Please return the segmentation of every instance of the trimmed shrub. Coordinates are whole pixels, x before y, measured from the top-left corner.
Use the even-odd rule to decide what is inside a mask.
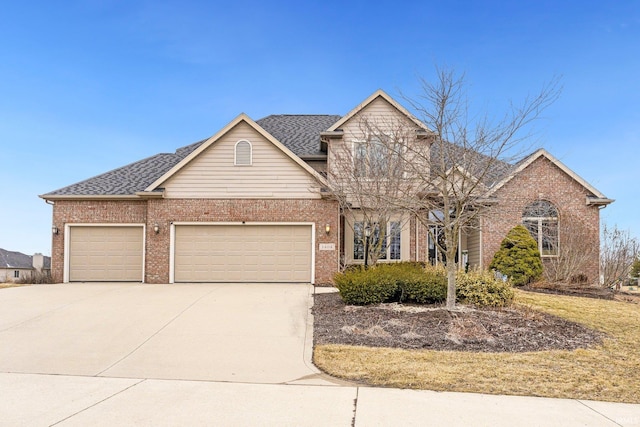
[[[424,264],[416,262],[401,262],[403,263],[378,264],[366,270],[361,267],[350,266],[345,271],[334,276],[334,281],[344,302],[348,304],[358,305],[375,304],[395,301],[425,303],[433,303],[442,302],[446,297],[446,277],[442,268],[429,267],[425,269]]]
[[[363,268],[353,268],[341,273],[337,273],[334,277],[334,282],[339,291],[341,297],[346,304],[357,305],[377,304],[390,301],[395,297],[398,292],[398,281],[389,269],[379,267],[383,265],[370,268],[366,270]]]
[[[425,304],[441,303],[446,299],[447,289],[447,281],[445,269],[441,266],[424,266],[419,263],[408,263],[378,264],[366,270],[362,267],[351,267],[345,271],[334,276],[334,281],[344,302],[351,305],[364,305],[398,301]],[[495,278],[492,272],[474,271],[467,273],[461,271],[456,276],[457,288],[456,294],[458,301],[479,306],[501,307],[510,304],[514,297],[514,293],[510,283]]]
[[[512,301],[514,297],[514,292],[510,282],[497,279],[493,273],[486,271],[472,271],[467,273],[461,272],[456,275],[456,296],[458,301],[478,306],[501,307],[509,305]]]
[[[537,243],[526,228],[522,225],[518,225],[509,231],[507,235],[501,243],[501,247],[496,253],[489,267],[509,277],[514,285],[525,285],[540,278],[542,274],[543,268],[540,254],[538,248]]]
[[[440,266],[437,267],[430,266],[414,271],[409,271],[404,281],[399,284],[401,294],[400,301],[416,302],[421,304],[428,303],[441,303],[446,299],[447,289],[447,280],[444,268]]]

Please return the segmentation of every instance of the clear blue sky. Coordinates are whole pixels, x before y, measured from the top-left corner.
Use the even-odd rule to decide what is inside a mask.
[[[243,111],[255,120],[272,113],[344,114],[380,87],[395,97],[400,90],[410,96],[418,94],[417,76],[432,78],[435,63],[466,73],[471,100],[490,111],[500,111],[510,100],[519,101],[556,76],[562,76],[563,94],[536,125],[535,147],[545,148],[615,202],[602,211],[603,222],[640,234],[640,1],[380,1],[264,2],[71,0],[67,1],[4,2],[0,15],[0,141],[2,149],[0,172],[0,247],[27,253],[51,253],[51,207],[36,196],[160,152],[168,152],[211,135]]]

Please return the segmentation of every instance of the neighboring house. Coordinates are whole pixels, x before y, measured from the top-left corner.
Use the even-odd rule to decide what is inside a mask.
[[[51,267],[51,258],[38,253],[31,256],[18,252],[9,251],[0,248],[0,283],[7,282],[14,282],[19,280],[28,278],[33,274],[37,272],[49,271]]]
[[[341,171],[337,160],[345,150],[356,150],[360,119],[365,116],[393,117],[414,131],[416,142],[429,135],[429,129],[385,93],[379,90],[346,115],[273,115],[254,121],[242,113],[212,137],[178,149],[175,153],[160,154],[40,196],[53,204],[53,280],[57,282],[120,281],[155,283],[194,282],[295,282],[328,283],[344,264],[363,262],[361,242],[357,234],[362,232],[357,214],[343,212],[328,188],[327,178]],[[496,214],[481,217],[479,227],[464,231],[460,241],[460,255],[471,267],[487,267],[509,228],[524,223],[537,238],[544,257],[556,257],[563,241],[562,227],[578,222],[586,232],[584,240],[599,246],[599,209],[612,202],[543,149],[537,151],[514,165],[498,164],[487,195],[496,201]],[[402,223],[391,221],[389,235],[393,236],[384,257],[388,261],[412,260],[438,262],[426,228],[413,219]],[[584,273],[593,282],[598,276],[597,249]]]

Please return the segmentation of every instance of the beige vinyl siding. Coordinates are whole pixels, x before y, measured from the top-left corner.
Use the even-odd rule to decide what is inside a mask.
[[[333,140],[329,143],[328,156],[328,162],[330,181],[337,182],[340,188],[339,180],[344,179],[344,170],[353,168],[353,155],[354,143],[366,140],[369,135],[363,125],[364,120],[371,125],[375,132],[385,133],[391,136],[402,134],[407,135],[406,144],[413,144],[413,149],[406,153],[408,157],[412,155],[413,159],[407,157],[407,161],[415,164],[426,163],[421,173],[425,174],[428,167],[427,161],[429,154],[428,146],[425,140],[416,139],[415,132],[419,129],[415,123],[409,119],[383,98],[378,97],[351,118],[342,126],[343,132],[343,140]],[[411,180],[411,171],[407,169],[404,182],[407,186],[405,192],[410,193],[417,183],[415,180]],[[393,180],[395,186],[399,180]],[[425,150],[419,150],[422,146]],[[424,144],[419,146],[414,144]]]
[[[308,225],[175,225],[175,282],[311,282],[312,247],[312,227]]]
[[[480,230],[477,228],[472,228],[467,230],[467,238],[468,262],[470,268],[477,268],[481,267],[480,252]]]
[[[144,243],[142,226],[75,226],[70,228],[69,247],[69,281],[122,281],[141,282],[143,274],[143,249]]]
[[[241,122],[160,186],[165,188],[165,198],[298,198],[304,199],[320,198],[317,182],[310,174],[246,123]],[[252,147],[252,165],[235,165],[235,145],[240,140],[248,140]]]

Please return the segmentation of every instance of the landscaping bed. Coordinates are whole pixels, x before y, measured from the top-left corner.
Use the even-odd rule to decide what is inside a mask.
[[[389,328],[412,319],[410,309],[399,318],[387,317],[396,310],[380,309],[387,305],[356,308],[341,305],[338,294],[316,297],[314,363],[323,371],[336,377],[368,385],[432,390],[595,400],[632,403],[640,403],[640,352],[640,312],[637,300],[631,302],[548,294],[516,290],[515,307],[525,319],[537,319],[534,323],[528,324],[522,320],[512,320],[508,310],[499,310],[490,315],[501,319],[512,335],[518,336],[512,348],[529,346],[529,350],[499,350],[496,346],[479,348],[477,330],[474,326],[463,330],[475,331],[460,344],[445,337],[454,323],[441,314],[439,320],[422,329],[418,321],[409,332]],[[566,320],[565,327],[573,328],[576,324],[596,332],[591,342],[587,339],[555,349],[543,350],[546,338],[540,338],[535,334],[562,333],[562,322],[555,323],[557,319]],[[411,331],[424,336],[422,344],[431,336],[431,347],[409,347],[420,342],[411,340],[403,345],[397,337],[406,333],[405,337],[411,338]],[[485,321],[484,312],[477,317],[470,317],[476,322]],[[571,341],[576,330],[571,329],[566,340]],[[464,316],[463,311],[452,312],[452,317]],[[493,327],[481,323],[484,329],[492,333]],[[558,342],[563,335],[555,335],[554,341]],[[530,326],[518,330],[517,325]],[[421,317],[431,318],[431,312]],[[430,334],[427,329],[439,331]],[[509,344],[500,344],[505,349]]]
[[[417,305],[393,303],[362,306],[345,305],[338,293],[324,293],[315,295],[313,311],[314,317],[314,339],[316,345],[333,344],[413,349],[482,352],[524,352],[548,350],[574,350],[580,348],[589,348],[602,342],[603,334],[576,323],[522,306],[501,309],[485,308],[481,309],[460,305],[458,310],[450,312],[440,305]]]

